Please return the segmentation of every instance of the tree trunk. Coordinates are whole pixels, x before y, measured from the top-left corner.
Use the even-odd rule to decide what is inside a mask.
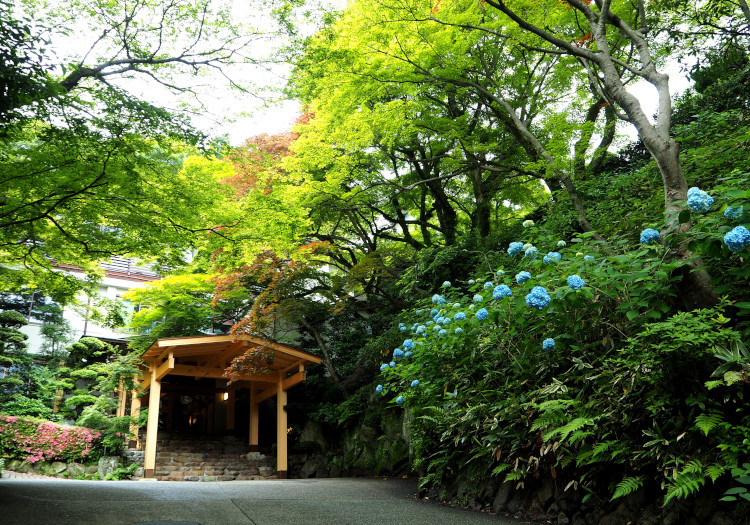
[[[666,218],[665,227],[662,231],[662,238],[671,233],[684,233],[690,230],[693,225],[689,222],[680,225],[678,215],[684,208],[684,203],[687,198],[687,184],[681,166],[679,158],[679,144],[670,137],[665,144],[655,144],[644,139],[644,143],[659,167],[663,182]],[[676,287],[683,302],[688,309],[704,308],[714,306],[718,301],[718,297],[713,291],[710,277],[701,257],[697,256],[687,248],[686,243],[682,242],[670,251],[671,256],[682,264],[675,272],[674,276],[679,278]]]

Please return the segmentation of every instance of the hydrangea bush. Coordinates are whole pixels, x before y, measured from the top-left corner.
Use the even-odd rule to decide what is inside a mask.
[[[697,489],[686,489],[685,480],[701,478],[696,487],[731,470],[750,449],[750,413],[745,427],[728,425],[719,432],[704,424],[709,415],[739,384],[718,381],[710,391],[703,386],[718,365],[713,349],[735,344],[740,336],[725,316],[726,300],[713,309],[676,313],[673,281],[677,266],[665,257],[673,237],[663,238],[655,228],[643,229],[638,243],[627,237],[610,241],[606,248],[585,234],[563,241],[534,228],[525,229],[524,237],[498,249],[507,254],[506,264],[447,289],[429,314],[423,309],[405,313],[413,352],[394,366],[384,366],[377,394],[411,412],[415,464],[424,485],[445,483],[456,475],[477,479],[500,475],[500,480],[517,481],[554,475],[563,486],[581,486],[602,497],[619,497],[643,483],[645,471],[665,487],[665,499],[684,496]],[[701,203],[701,221],[724,221],[706,234],[706,242],[724,244],[724,259],[733,257],[750,242],[723,214],[723,203],[693,191]],[[526,255],[531,248],[550,250],[544,261]],[[699,460],[705,471],[681,471],[687,462]],[[443,319],[452,319],[451,330],[429,330]],[[669,448],[675,436],[681,436],[683,455]],[[727,243],[724,235],[734,230],[738,240]],[[746,443],[726,450],[719,443]],[[613,485],[612,473],[622,476]]]

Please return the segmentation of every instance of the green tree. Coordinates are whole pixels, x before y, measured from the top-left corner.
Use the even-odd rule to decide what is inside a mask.
[[[4,367],[3,377],[0,381],[0,401],[5,402],[25,382],[13,373],[13,368],[28,363],[27,344],[28,336],[20,332],[20,328],[28,324],[27,319],[21,314],[15,311],[0,312],[0,366]]]

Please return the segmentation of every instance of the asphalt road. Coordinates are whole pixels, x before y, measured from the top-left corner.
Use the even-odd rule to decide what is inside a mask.
[[[301,480],[244,481],[200,483],[153,481],[117,481],[101,482],[19,477],[15,479],[0,478],[0,523],[4,525],[166,525],[344,525],[473,525],[477,524],[514,525],[528,522],[462,509],[456,509],[416,498],[416,486],[414,480],[395,480],[352,478]]]

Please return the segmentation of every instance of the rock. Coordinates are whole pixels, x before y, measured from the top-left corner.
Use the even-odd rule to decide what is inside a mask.
[[[337,465],[333,465],[330,470],[329,475],[333,478],[337,478],[342,476],[342,471],[341,467]]]
[[[62,473],[65,472],[68,467],[69,466],[65,463],[61,462],[54,462],[50,465],[49,470],[53,475],[57,475]]]
[[[89,465],[85,467],[85,476],[89,477],[90,476],[98,476],[98,465]]]
[[[17,471],[19,467],[23,462],[22,460],[15,459],[11,459],[7,464],[6,466],[6,470]]]
[[[28,473],[32,472],[33,468],[33,464],[29,463],[25,461],[23,461],[18,465],[16,470],[21,473]]]
[[[492,507],[494,512],[498,513],[507,509],[507,505],[513,491],[512,484],[506,482],[501,485],[494,499]]]
[[[275,470],[273,467],[263,466],[258,467],[259,475],[267,478],[272,476],[275,474]]]
[[[707,523],[712,515],[716,510],[721,495],[709,487],[709,488],[700,491],[695,499],[694,507],[694,514],[697,520],[701,523]]]
[[[478,488],[478,500],[484,503],[492,503],[493,500],[500,484],[499,480],[496,478],[491,478],[481,483]]]
[[[568,525],[570,524],[570,520],[566,514],[564,512],[560,511],[557,516],[557,524],[560,525]]]
[[[630,525],[635,519],[630,509],[626,506],[624,502],[621,502],[613,511],[605,515],[600,521],[600,525]]]
[[[74,462],[67,465],[67,472],[70,478],[77,478],[85,476],[85,465],[78,463]]]
[[[314,477],[317,472],[320,468],[322,463],[320,457],[314,457],[307,460],[303,466],[300,471],[300,477],[304,479]]]
[[[107,475],[112,473],[118,468],[122,466],[121,459],[120,457],[110,456],[104,456],[99,459],[97,471],[99,478],[103,480]]]
[[[545,479],[542,483],[537,492],[537,498],[539,502],[543,508],[547,508],[552,501],[555,495],[555,484],[553,479]]]
[[[523,494],[519,491],[514,491],[510,499],[507,504],[507,509],[509,513],[514,514],[522,509],[523,503]]]
[[[723,511],[719,511],[714,513],[710,520],[708,521],[707,525],[732,525],[736,523],[732,518],[731,515]]]

